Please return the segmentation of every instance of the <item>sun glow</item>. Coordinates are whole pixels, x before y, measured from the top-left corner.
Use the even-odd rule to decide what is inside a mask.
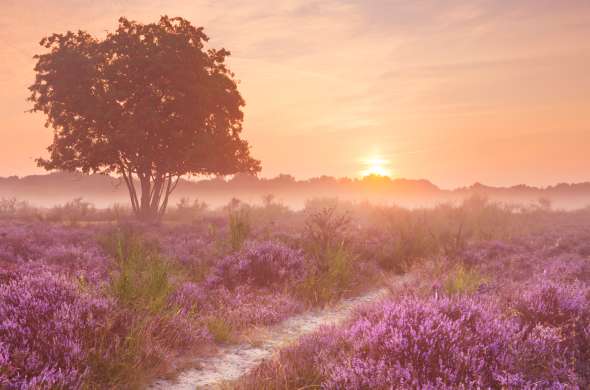
[[[380,157],[372,157],[362,161],[366,168],[359,173],[363,177],[374,175],[377,176],[383,176],[390,177],[392,173],[389,167],[390,164],[389,161]]]

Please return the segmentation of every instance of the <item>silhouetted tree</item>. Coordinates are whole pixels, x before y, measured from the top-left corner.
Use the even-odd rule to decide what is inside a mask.
[[[167,206],[169,197],[181,176],[205,174],[226,175],[241,172],[257,173],[261,163],[250,156],[248,143],[241,138],[244,100],[239,93],[234,75],[224,63],[230,53],[226,50],[205,49],[204,44],[208,39],[202,27],[196,28],[186,19],[163,16],[158,23],[142,24],[120,17],[118,29],[101,40],[83,31],[54,34],[41,40],[40,44],[50,52],[36,56],[36,82],[30,87],[33,112],[41,111],[47,115],[46,127],[54,128],[54,142],[48,147],[50,159],[37,159],[38,165],[50,170],[58,169],[91,173],[114,173],[121,176],[128,188],[133,209],[139,217],[150,220],[161,217]]]

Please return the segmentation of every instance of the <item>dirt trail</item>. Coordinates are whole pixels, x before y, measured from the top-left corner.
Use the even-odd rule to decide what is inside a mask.
[[[340,323],[350,317],[353,311],[364,304],[375,302],[387,295],[389,290],[386,288],[382,288],[355,298],[344,299],[337,304],[324,309],[307,312],[290,318],[268,329],[262,341],[254,344],[247,343],[222,347],[215,356],[195,359],[194,364],[196,368],[190,369],[183,372],[174,381],[160,380],[149,387],[154,390],[191,390],[205,388],[214,388],[224,382],[237,379],[242,376],[268,358],[281,348],[295,341],[302,336],[313,332],[322,326]],[[392,282],[397,285],[404,282],[407,278],[399,277]]]

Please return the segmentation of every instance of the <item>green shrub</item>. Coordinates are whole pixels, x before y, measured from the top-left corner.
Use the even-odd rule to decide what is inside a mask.
[[[335,207],[331,207],[308,213],[305,223],[305,236],[309,252],[317,258],[327,257],[330,251],[342,247],[347,244],[351,220],[349,213],[338,213]]]
[[[114,267],[110,280],[108,291],[118,303],[118,307],[102,331],[93,336],[96,341],[95,356],[91,364],[93,373],[100,373],[90,381],[101,384],[101,388],[115,388],[136,389],[145,388],[147,381],[156,376],[168,372],[170,354],[184,348],[189,349],[194,347],[199,335],[193,332],[187,319],[179,315],[177,309],[169,305],[169,297],[174,289],[171,264],[159,254],[158,248],[151,245],[143,239],[139,233],[130,227],[123,226],[104,236],[100,240],[103,248],[113,256]]]
[[[472,294],[485,282],[485,278],[479,273],[476,270],[467,268],[462,265],[458,265],[446,279],[443,288],[448,295],[457,295]]]
[[[397,211],[396,215],[391,217],[388,222],[388,238],[377,251],[376,255],[379,265],[384,269],[398,273],[406,273],[412,265],[432,254],[438,252],[438,243],[431,231],[424,215],[419,212],[404,211]]]
[[[114,255],[116,267],[111,278],[110,291],[119,303],[127,307],[147,310],[154,313],[164,310],[173,287],[170,280],[171,266],[158,252],[155,248],[151,248],[136,234],[131,231],[118,230],[105,240],[104,246],[111,250]]]
[[[326,250],[318,260],[314,272],[310,272],[308,276],[298,286],[297,293],[303,300],[311,304],[322,304],[337,299],[344,293],[351,288],[354,277],[353,257],[343,246]]]
[[[224,319],[220,317],[210,317],[206,322],[207,328],[209,332],[213,337],[216,342],[221,343],[225,343],[229,342],[232,338],[232,328],[230,324]]]

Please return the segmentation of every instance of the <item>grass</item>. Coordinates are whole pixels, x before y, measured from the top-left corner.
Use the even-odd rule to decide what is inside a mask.
[[[229,240],[230,242],[230,246],[233,251],[236,251],[240,249],[250,233],[251,228],[250,223],[250,217],[247,209],[243,208],[234,210],[230,210],[229,215],[229,227],[230,235]]]
[[[224,319],[220,317],[212,317],[206,321],[208,331],[213,337],[216,343],[227,343],[233,340],[233,334],[231,325]]]
[[[154,250],[146,246],[138,236],[116,234],[115,257],[117,268],[111,279],[111,294],[121,303],[126,306],[141,309],[146,309],[153,313],[161,312],[165,308],[169,296],[173,289],[170,279],[171,265]]]
[[[467,295],[476,292],[481,285],[485,282],[485,278],[480,273],[473,269],[468,268],[463,265],[457,265],[447,277],[443,285],[444,291],[449,295]]]
[[[306,302],[314,305],[326,303],[339,298],[343,293],[347,291],[354,278],[353,269],[353,257],[343,246],[335,248],[329,248],[322,254],[315,272],[311,272],[299,285],[296,292],[297,295]]]
[[[92,372],[101,373],[92,382],[101,384],[108,388],[119,388],[138,389],[146,385],[146,380],[165,371],[168,364],[168,354],[172,348],[167,340],[175,340],[175,334],[160,334],[170,330],[165,326],[174,321],[175,312],[168,305],[168,299],[174,288],[171,278],[173,269],[171,264],[157,252],[157,248],[150,247],[140,236],[128,229],[118,229],[102,238],[101,242],[106,251],[112,254],[114,261],[114,268],[107,291],[119,304],[118,311],[112,314],[110,322],[105,326],[104,333],[92,336],[97,340],[95,355],[92,360]],[[104,360],[103,356],[112,356]]]

